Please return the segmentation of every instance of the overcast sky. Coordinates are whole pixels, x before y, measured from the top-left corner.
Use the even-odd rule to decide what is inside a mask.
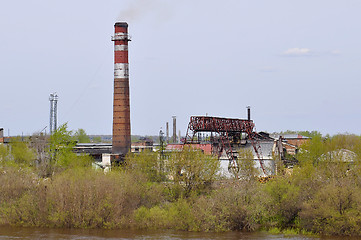
[[[70,129],[84,128],[88,134],[112,134],[113,44],[111,39],[116,21],[127,21],[132,40],[129,44],[131,111],[132,134],[157,135],[161,127],[165,130],[166,122],[172,123],[172,115],[177,116],[178,130],[185,134],[190,115],[203,115],[239,118],[246,118],[246,106],[251,106],[252,116],[258,131],[317,130],[324,134],[349,133],[361,134],[361,45],[361,0],[226,0],[222,1],[204,0],[116,0],[96,1],[92,0],[60,1],[39,0],[25,1],[10,1],[0,0],[0,78],[1,84],[0,127],[4,128],[6,135],[32,134],[49,125],[49,94],[56,91],[59,95],[58,110],[58,125],[67,122]]]

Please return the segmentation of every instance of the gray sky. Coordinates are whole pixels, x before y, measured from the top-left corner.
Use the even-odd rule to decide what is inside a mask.
[[[246,118],[246,106],[251,105],[253,119],[258,131],[315,130],[332,134],[346,132],[360,134],[361,72],[361,1],[357,0],[227,0],[223,1],[203,0],[185,0],[179,1],[159,0],[53,1],[44,0],[22,1],[1,1],[0,18],[0,75],[1,87],[0,126],[12,135],[29,134],[39,131],[49,124],[49,94],[56,91],[59,95],[58,110],[58,124],[67,122],[70,129],[84,128],[88,134],[111,134],[112,126],[113,60],[113,43],[111,39],[116,21],[126,21],[129,25],[129,32],[132,37],[129,47],[132,134],[156,135],[167,121],[171,124],[173,115],[177,116],[178,129],[185,133],[190,115],[205,115],[240,118]]]

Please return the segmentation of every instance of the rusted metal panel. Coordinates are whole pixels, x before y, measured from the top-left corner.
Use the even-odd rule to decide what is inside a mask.
[[[189,129],[193,131],[194,132],[247,132],[250,128],[252,132],[254,125],[254,124],[252,120],[235,119],[204,116],[192,116],[190,119],[189,125]]]

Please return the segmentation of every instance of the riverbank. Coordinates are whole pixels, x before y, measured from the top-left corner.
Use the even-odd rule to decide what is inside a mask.
[[[121,239],[125,240],[142,239],[154,240],[165,239],[176,239],[181,240],[181,239],[214,240],[246,240],[250,239],[259,240],[274,239],[281,240],[285,239],[300,240],[316,239],[308,236],[293,236],[291,237],[280,234],[274,235],[263,232],[252,233],[246,232],[226,232],[218,233],[174,231],[172,230],[115,230],[93,229],[62,229],[40,228],[5,227],[0,227],[0,239],[60,239],[64,240],[87,239],[94,239],[98,240],[103,239]],[[336,238],[323,238],[321,239],[334,240],[339,240]]]
[[[197,232],[258,231],[266,229],[272,231],[303,233],[310,232],[321,235],[361,236],[361,165],[358,156],[361,144],[353,138],[347,137],[340,141],[336,138],[326,141],[314,139],[309,145],[303,147],[304,151],[298,157],[301,163],[293,169],[292,175],[283,174],[280,168],[280,175],[265,183],[261,183],[246,172],[241,180],[217,178],[217,160],[198,152],[186,151],[178,153],[167,160],[166,166],[156,154],[146,153],[128,157],[126,166],[115,169],[108,173],[93,169],[87,165],[78,164],[67,167],[58,167],[50,177],[41,177],[36,167],[16,164],[2,164],[0,174],[0,223],[14,226],[58,228],[107,229],[123,229],[154,230],[167,229]],[[354,145],[355,159],[351,162],[322,158],[331,149],[347,143],[350,147]],[[181,165],[184,172],[180,175],[177,171]],[[173,179],[168,178],[172,173]]]

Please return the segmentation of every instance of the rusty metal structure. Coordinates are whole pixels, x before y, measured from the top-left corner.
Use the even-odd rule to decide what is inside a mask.
[[[245,144],[250,141],[256,154],[263,172],[266,176],[266,172],[264,167],[263,158],[259,142],[257,137],[258,135],[255,129],[255,124],[250,118],[250,110],[248,110],[248,119],[239,119],[225,118],[206,116],[191,116],[186,135],[185,144],[191,144],[198,143],[197,134],[206,132],[211,133],[210,140],[212,147],[212,152],[219,157],[225,152],[229,161],[229,168],[239,169],[237,162],[237,156],[238,158],[237,150],[239,145]]]
[[[115,33],[111,40],[114,41],[114,88],[113,111],[113,127],[112,150],[112,154],[123,155],[123,156],[129,152],[131,145],[130,111],[129,88],[129,73],[128,50],[128,43],[130,39],[128,35],[128,24],[125,22],[116,22],[114,26],[115,28]]]

